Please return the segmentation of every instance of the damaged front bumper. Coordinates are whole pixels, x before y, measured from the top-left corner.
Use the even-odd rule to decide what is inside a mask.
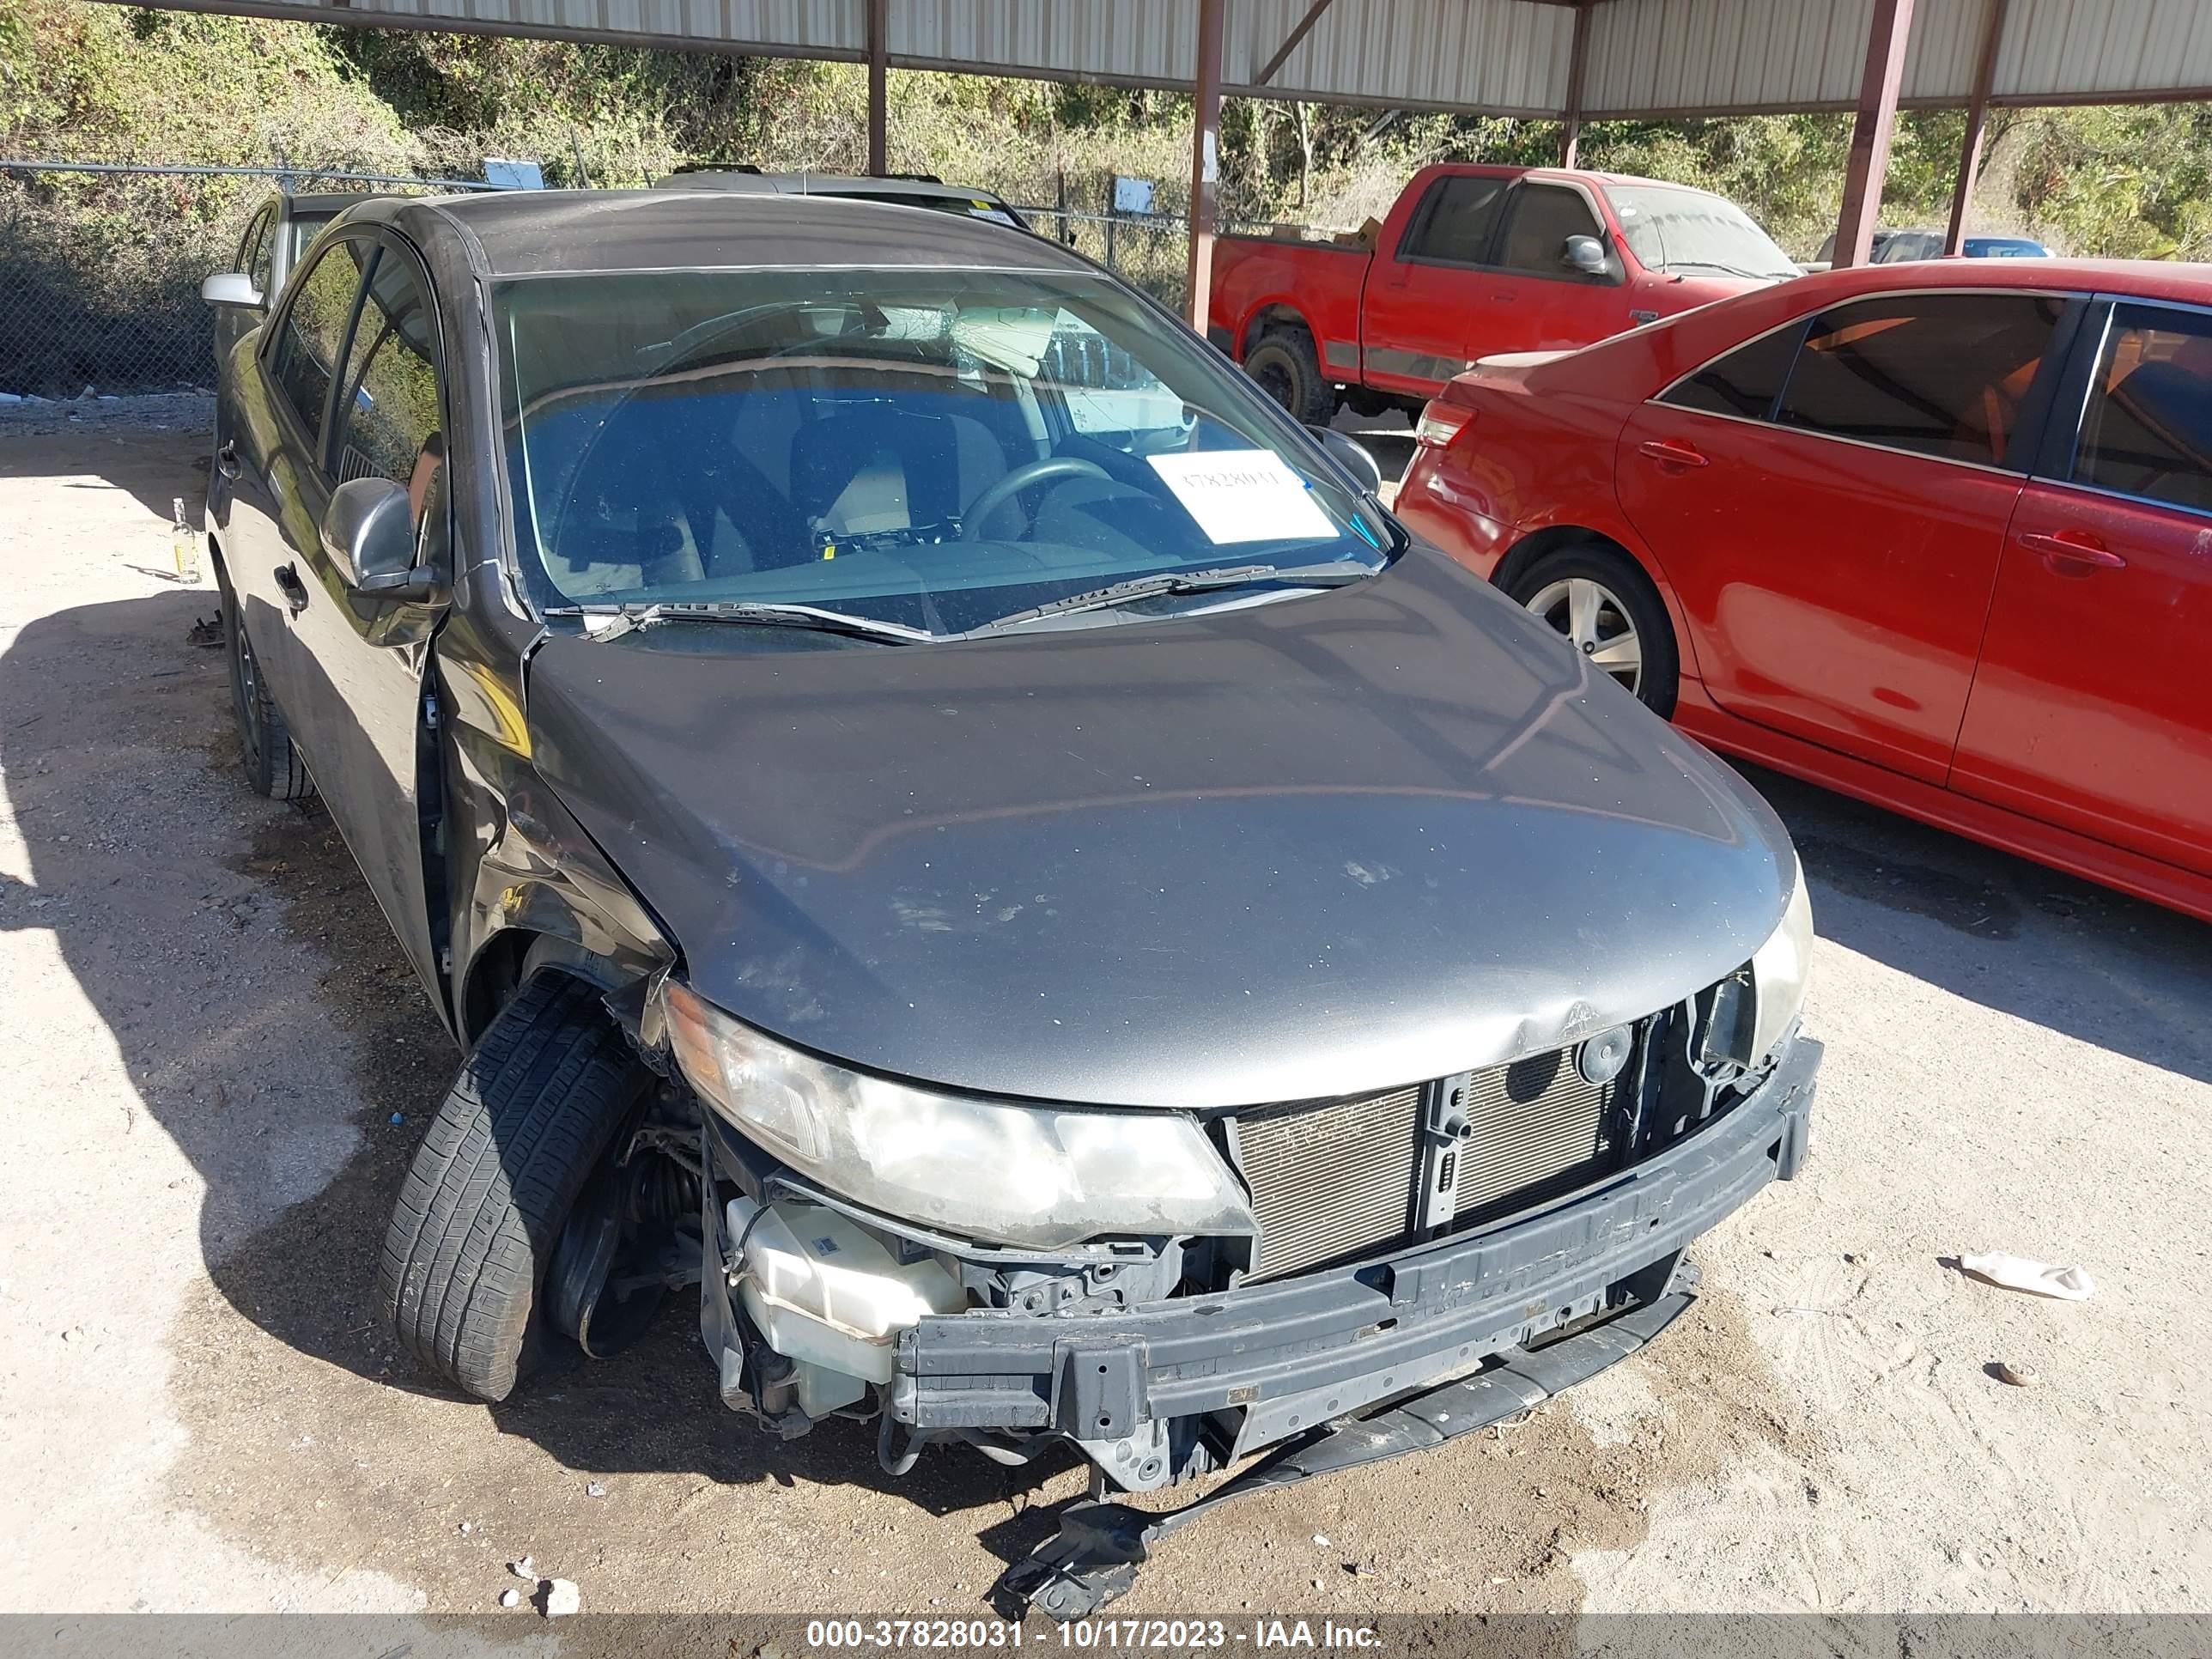
[[[1697,1132],[1580,1193],[1522,1216],[1361,1262],[1208,1294],[1179,1296],[1105,1311],[1050,1316],[993,1308],[926,1316],[893,1337],[879,1398],[885,1462],[900,1431],[911,1446],[955,1437],[999,1449],[1060,1438],[1075,1441],[1102,1473],[1098,1485],[1146,1491],[1273,1445],[1284,1449],[1189,1510],[1167,1517],[1097,1504],[1023,1569],[1034,1582],[1015,1589],[1066,1617],[1112,1597],[1116,1575],[1143,1558],[1143,1543],[1231,1493],[1412,1450],[1513,1413],[1633,1350],[1692,1300],[1681,1251],[1773,1180],[1793,1178],[1805,1158],[1820,1045],[1801,1036],[1791,1042],[1762,1085]],[[715,1264],[703,1285],[702,1333],[721,1366],[724,1398],[735,1407],[760,1409],[760,1376],[747,1371],[747,1352],[775,1359],[739,1316],[729,1290],[732,1248],[710,1195],[704,1217],[706,1245]],[[1212,1455],[1194,1462],[1189,1449],[1202,1441]]]
[[[890,1401],[892,1417],[909,1428],[1052,1431],[1091,1445],[1109,1442],[1107,1470],[1121,1448],[1140,1454],[1149,1426],[1190,1416],[1237,1413],[1235,1455],[1244,1455],[1328,1419],[1474,1370],[1487,1358],[1625,1300],[1651,1301],[1664,1289],[1636,1282],[1776,1179],[1793,1177],[1805,1156],[1819,1044],[1800,1037],[1763,1086],[1705,1129],[1568,1203],[1480,1232],[1438,1240],[1389,1259],[1100,1316],[1054,1319],[993,1313],[927,1317],[900,1337]],[[1124,1486],[1151,1486],[1132,1468]]]

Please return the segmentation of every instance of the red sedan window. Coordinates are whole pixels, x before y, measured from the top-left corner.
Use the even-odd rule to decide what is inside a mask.
[[[1776,417],[1786,425],[1950,459],[2002,466],[2029,387],[2046,352],[2064,302],[2062,295],[1943,293],[1884,297],[1836,307],[1815,319],[1792,369]]]
[[[1689,410],[1758,420],[1769,419],[1794,362],[1806,326],[1802,320],[1763,336],[1713,362],[1667,389],[1659,401]]]
[[[2123,307],[2117,312],[2095,378],[2074,473],[2077,482],[2203,511],[2212,511],[2212,318],[2144,307]]]

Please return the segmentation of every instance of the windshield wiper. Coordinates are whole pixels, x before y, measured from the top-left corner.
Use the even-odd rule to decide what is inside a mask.
[[[1331,586],[1349,584],[1376,574],[1381,566],[1340,561],[1309,566],[1285,567],[1261,564],[1177,573],[1164,573],[1127,580],[1097,590],[1070,595],[1024,611],[1001,617],[968,630],[963,637],[971,637],[1022,626],[1037,620],[1086,611],[1111,608],[1150,598],[1269,582],[1310,586]]]
[[[644,605],[576,605],[548,608],[547,615],[580,618],[587,636],[596,641],[610,641],[634,630],[676,621],[782,627],[836,633],[892,644],[922,643],[948,637],[908,626],[802,605],[761,602],[716,603],[664,603]]]
[[[1781,280],[1779,273],[1755,271],[1715,261],[1685,259],[1668,262],[1662,267],[1668,271],[1685,268],[1715,271],[1731,276],[1756,280]]]

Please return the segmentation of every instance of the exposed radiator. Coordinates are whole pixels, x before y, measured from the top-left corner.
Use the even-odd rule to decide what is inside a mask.
[[[1610,1110],[1617,1085],[1589,1085],[1576,1070],[1567,1049],[1474,1075],[1467,1109],[1474,1131],[1459,1156],[1455,1224],[1467,1225],[1493,1218],[1572,1189],[1601,1173],[1611,1161]]]
[[[1416,1085],[1368,1097],[1240,1115],[1236,1127],[1238,1148],[1261,1233],[1254,1278],[1278,1276],[1386,1248],[1412,1236],[1424,1156],[1424,1099],[1428,1085]],[[1447,1155],[1458,1160],[1454,1227],[1477,1224],[1571,1190],[1613,1165],[1612,1105],[1623,1083],[1592,1085],[1579,1076],[1568,1049],[1474,1073],[1464,1105],[1474,1132]]]
[[[1417,1176],[1424,1087],[1413,1085],[1382,1095],[1239,1118],[1238,1141],[1260,1229],[1261,1246],[1254,1276],[1278,1274],[1339,1257],[1404,1233],[1409,1225]]]

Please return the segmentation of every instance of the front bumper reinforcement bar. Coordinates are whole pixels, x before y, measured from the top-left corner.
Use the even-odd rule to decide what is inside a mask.
[[[1506,1349],[1495,1364],[1475,1376],[1430,1390],[1364,1417],[1338,1418],[1285,1444],[1202,1498],[1175,1510],[1155,1514],[1118,1503],[1079,1500],[1062,1510],[1059,1531],[1004,1574],[1000,1591],[1059,1621],[1085,1618],[1127,1592],[1152,1545],[1232,1498],[1428,1449],[1503,1421],[1596,1374],[1644,1346],[1695,1302],[1695,1271],[1685,1263],[1677,1267],[1669,1293],[1534,1349]]]

